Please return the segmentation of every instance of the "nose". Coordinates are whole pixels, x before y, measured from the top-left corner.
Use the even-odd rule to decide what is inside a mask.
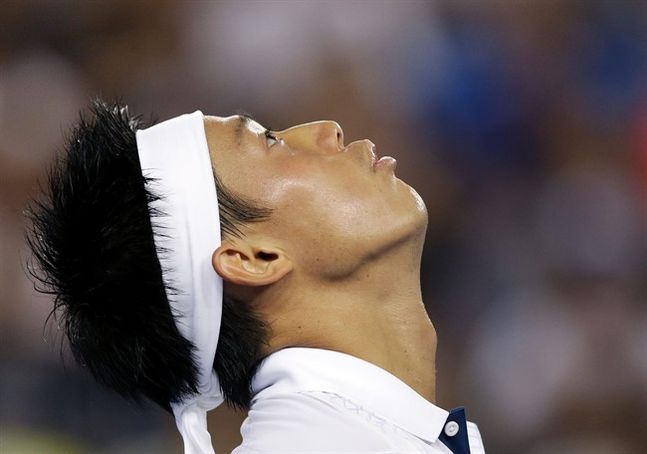
[[[310,151],[333,153],[341,152],[344,148],[344,135],[341,127],[336,121],[316,121],[295,126],[281,132],[279,135],[290,147]]]

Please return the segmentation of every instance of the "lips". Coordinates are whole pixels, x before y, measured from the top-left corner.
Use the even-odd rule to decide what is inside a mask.
[[[360,141],[354,142],[347,147],[348,148],[352,147],[353,145],[357,145],[361,153],[366,153],[371,167],[373,171],[375,171],[380,168],[386,165],[391,165],[394,169],[396,163],[395,159],[389,156],[385,156],[378,159],[378,157],[375,151],[376,148],[374,143],[367,139],[364,139]]]
[[[369,150],[371,157],[371,165],[374,166],[377,161],[377,156],[375,152],[375,145],[371,142],[369,140]]]
[[[373,169],[376,170],[387,166],[391,166],[395,171],[396,164],[397,166],[397,162],[394,157],[388,156],[383,156],[373,164]]]
[[[386,167],[391,167],[394,171],[397,163],[394,157],[388,156],[383,156],[378,159],[376,154],[374,150],[375,150],[375,145],[369,141],[370,147],[369,149],[371,154],[371,163],[373,171],[376,171],[381,168]]]

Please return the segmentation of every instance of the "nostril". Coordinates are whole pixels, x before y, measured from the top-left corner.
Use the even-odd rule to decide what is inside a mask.
[[[339,125],[340,124],[335,123],[336,135],[337,145],[338,143],[339,148],[344,148],[344,140],[343,131]]]
[[[344,150],[344,135],[343,131],[337,122],[325,120],[325,121],[318,122],[319,129],[318,134],[317,141],[321,147],[326,148],[327,151],[332,152],[338,152]]]

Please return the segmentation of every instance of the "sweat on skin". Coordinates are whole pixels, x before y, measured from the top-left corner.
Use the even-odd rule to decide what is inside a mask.
[[[263,356],[286,347],[317,347],[346,353],[373,363],[396,376],[430,402],[435,403],[435,371],[436,333],[423,304],[420,283],[420,264],[428,218],[425,204],[415,190],[394,175],[395,163],[387,160],[373,167],[374,146],[369,140],[357,140],[345,146],[342,128],[334,121],[310,122],[267,134],[265,128],[250,118],[205,116],[205,129],[212,163],[220,181],[233,192],[271,209],[273,213],[268,220],[244,226],[242,238],[225,235],[219,248],[212,253],[213,268],[224,280],[225,292],[250,305],[269,323],[271,330],[268,346],[264,347]]]

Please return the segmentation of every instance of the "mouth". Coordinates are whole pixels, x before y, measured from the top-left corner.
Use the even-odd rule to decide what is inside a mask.
[[[378,160],[377,156],[375,152],[375,145],[371,142],[369,142],[369,148],[371,160],[371,165],[373,168],[374,169],[376,164]]]
[[[393,157],[389,156],[385,156],[378,158],[375,152],[375,146],[372,142],[368,141],[369,145],[369,149],[371,157],[371,166],[374,172],[381,168],[390,167],[394,170],[398,162]]]
[[[396,169],[397,163],[396,159],[390,156],[384,156],[374,162],[373,166],[373,170],[376,171],[382,168],[389,167],[390,167],[394,170]]]
[[[354,145],[357,145],[363,149],[362,151],[367,154],[368,163],[374,172],[382,168],[387,167],[392,168],[394,171],[397,161],[393,157],[389,156],[378,157],[375,151],[376,147],[374,143],[367,139],[363,139],[363,140],[355,142],[347,147],[349,148]]]

